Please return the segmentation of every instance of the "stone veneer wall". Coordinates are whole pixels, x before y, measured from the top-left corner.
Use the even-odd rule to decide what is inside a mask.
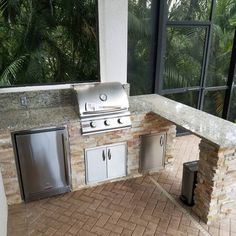
[[[85,182],[84,149],[98,146],[120,142],[127,142],[128,150],[128,177],[133,177],[139,175],[138,171],[139,165],[140,137],[141,135],[160,132],[167,132],[167,141],[165,162],[168,164],[172,162],[172,146],[176,133],[176,127],[170,122],[154,114],[151,113],[145,114],[132,115],[132,128],[123,130],[85,136],[81,136],[80,131],[80,122],[68,123],[68,128],[70,148],[72,179],[72,188],[75,190],[86,187]],[[3,178],[8,204],[20,203],[22,201],[20,193],[15,161],[11,138],[11,134],[10,131],[0,131],[0,166]]]
[[[20,203],[22,201],[21,198],[19,186],[17,173],[15,161],[13,148],[11,139],[11,135],[10,131],[0,131],[0,169],[2,173],[3,183],[4,183],[5,191],[7,197],[7,201],[9,205],[16,203]]]
[[[131,115],[132,123],[132,128],[118,131],[91,135],[85,136],[81,136],[80,131],[80,123],[69,124],[68,126],[70,145],[71,156],[72,176],[72,185],[74,190],[78,189],[85,186],[85,176],[84,153],[84,149],[89,148],[105,145],[121,142],[127,142],[128,150],[128,164],[127,177],[134,177],[140,175],[138,171],[139,167],[139,158],[140,146],[141,140],[139,136],[152,133],[165,132],[167,133],[167,144],[166,149],[165,164],[170,164],[173,160],[172,152],[173,148],[172,144],[176,135],[176,126],[172,123],[164,119],[153,113],[147,114]]]
[[[235,205],[236,197],[236,149],[234,148],[230,149],[230,148],[221,149],[214,144],[204,139],[202,139],[199,145],[200,150],[199,159],[199,168],[197,180],[197,185],[195,191],[195,205],[193,209],[198,216],[204,221],[209,224],[216,221],[226,217],[232,212],[232,209],[236,209],[236,203]]]

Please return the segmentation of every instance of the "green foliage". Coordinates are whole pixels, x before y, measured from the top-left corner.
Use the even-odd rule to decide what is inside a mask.
[[[0,0],[0,39],[1,43],[0,50],[0,86],[47,83],[64,82],[89,81],[98,80],[97,67],[97,44],[96,21],[96,0],[53,0],[55,1],[47,0],[36,1],[30,0]]]
[[[164,77],[164,88],[178,88],[200,86],[200,78],[202,71],[203,52],[206,34],[204,28],[196,27],[185,27],[169,27],[167,31],[167,46]],[[235,0],[216,0],[216,6],[213,17],[213,24],[210,52],[208,65],[206,73],[206,86],[215,86],[226,85],[228,77],[230,59],[231,57],[233,40],[236,23],[236,4]],[[205,21],[209,20],[210,5],[211,1],[199,0],[200,1],[190,0],[182,0],[176,1],[168,0],[169,12],[169,20],[175,20],[179,21],[183,20],[187,21],[192,20],[205,20]],[[213,91],[205,94],[204,105],[203,109],[208,112],[221,117],[224,101],[224,91]]]
[[[168,10],[169,8],[168,15],[168,19],[171,20],[182,20],[186,21],[193,20],[208,20],[209,18],[210,9],[212,0],[167,0]]]
[[[25,63],[27,59],[27,55],[20,57],[14,61],[6,68],[5,69],[0,77],[0,85],[2,86],[7,85],[11,85],[10,80],[12,78],[16,79],[17,78],[17,74],[23,69],[24,63]]]
[[[198,103],[198,99],[197,94],[199,92],[193,91],[185,91],[187,92],[180,93],[168,94],[164,96],[173,100],[175,100],[189,106],[197,108]]]
[[[235,88],[234,88],[231,100],[231,103],[229,115],[229,120],[235,123],[236,123],[236,92]]]
[[[164,82],[164,88],[175,88],[182,87],[184,84],[188,86],[198,86],[202,68],[203,52],[206,33],[204,28],[182,27],[180,28],[168,28],[167,35],[167,41],[166,66]],[[236,3],[232,0],[217,0],[215,12],[213,19],[213,30],[210,53],[210,57],[207,74],[207,86],[217,86],[226,84],[232,48],[232,45],[235,27],[233,26],[236,15]],[[174,1],[168,1],[169,11],[169,20],[206,20],[209,18],[210,4],[211,1],[194,1],[190,0]],[[177,73],[174,78],[172,74]],[[192,15],[188,13],[192,11]],[[171,73],[168,71],[172,70]]]
[[[128,81],[131,85],[131,95],[138,94],[142,94],[151,93],[152,89],[152,84],[148,80],[150,67],[151,35],[151,4],[149,0],[129,0],[128,25]]]
[[[167,28],[167,37],[165,63],[164,82],[164,89],[188,87],[198,86],[200,81],[201,69],[203,57],[203,52],[206,30],[205,32],[205,28],[201,28],[183,27],[178,28],[172,27]]]
[[[226,0],[222,1],[217,1],[215,12],[215,16],[213,20],[214,25],[213,26],[213,31],[212,44],[210,54],[210,59],[208,68],[207,81],[207,86],[212,86],[225,85],[227,80],[232,48],[233,39],[234,35],[235,25],[232,24],[233,19],[235,19],[236,15],[236,5],[235,1],[231,0]]]

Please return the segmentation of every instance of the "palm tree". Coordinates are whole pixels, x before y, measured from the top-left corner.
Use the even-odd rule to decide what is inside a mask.
[[[149,75],[150,56],[151,44],[150,45],[151,37],[151,1],[147,0],[138,0],[140,1],[133,0],[129,0],[128,25],[128,81],[131,85],[131,95],[144,94],[149,93],[152,89],[152,85],[148,79]]]
[[[98,78],[97,71],[97,45],[96,22],[96,0],[83,0],[79,1],[73,0],[57,0],[53,1],[49,0],[42,0],[38,1],[30,0],[0,0],[0,39],[2,43],[0,50],[0,85],[21,84],[32,84],[86,80],[95,80]]]
[[[194,38],[201,39],[200,42],[204,42],[204,37],[201,38],[201,34],[199,33],[194,36],[194,28],[188,30],[185,26],[185,30],[180,28],[169,28],[168,35],[167,49],[164,79],[164,84],[166,88],[172,88],[187,87],[200,84],[191,84],[191,80],[194,79],[194,72],[198,67],[200,73],[202,58],[198,55],[200,46],[197,42],[196,47],[191,49],[191,45],[194,45]],[[236,4],[234,0],[216,0],[216,6],[213,21],[213,31],[207,75],[207,86],[216,86],[225,85],[227,80],[230,59],[232,50],[232,46],[236,21]],[[168,0],[169,12],[169,20],[207,20],[206,16],[209,15],[209,6],[207,5],[207,1],[195,1],[195,3],[189,0],[177,1]],[[206,94],[207,98],[204,103],[204,109],[217,115],[221,116],[223,108],[224,98],[224,93],[220,91],[216,91]],[[186,37],[190,39],[190,43],[182,38]],[[196,77],[196,82],[199,82],[199,77]]]

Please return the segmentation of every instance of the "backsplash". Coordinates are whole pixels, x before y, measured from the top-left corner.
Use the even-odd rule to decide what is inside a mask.
[[[60,89],[58,90],[48,90],[34,91],[24,92],[8,93],[4,93],[0,94],[0,111],[5,111],[16,110],[27,109],[25,108],[34,109],[42,108],[70,106],[75,104],[75,95],[73,89]],[[22,102],[26,102],[26,104],[22,106]]]
[[[32,91],[22,92],[4,93],[0,93],[0,110],[1,112],[14,110],[31,109],[45,108],[56,107],[75,106],[77,102],[76,99],[76,95],[72,87],[71,89],[67,88],[67,89],[45,90]],[[127,94],[129,95],[129,88],[130,90],[129,84],[123,84],[124,88]]]

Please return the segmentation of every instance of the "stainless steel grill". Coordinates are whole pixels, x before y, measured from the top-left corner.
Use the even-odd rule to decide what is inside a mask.
[[[122,129],[131,127],[131,122],[129,108],[129,104],[128,97],[122,85],[118,82],[111,82],[107,83],[98,83],[78,86],[76,87],[79,110],[79,113],[81,121],[81,129],[83,135],[94,133],[106,132],[109,131]]]

